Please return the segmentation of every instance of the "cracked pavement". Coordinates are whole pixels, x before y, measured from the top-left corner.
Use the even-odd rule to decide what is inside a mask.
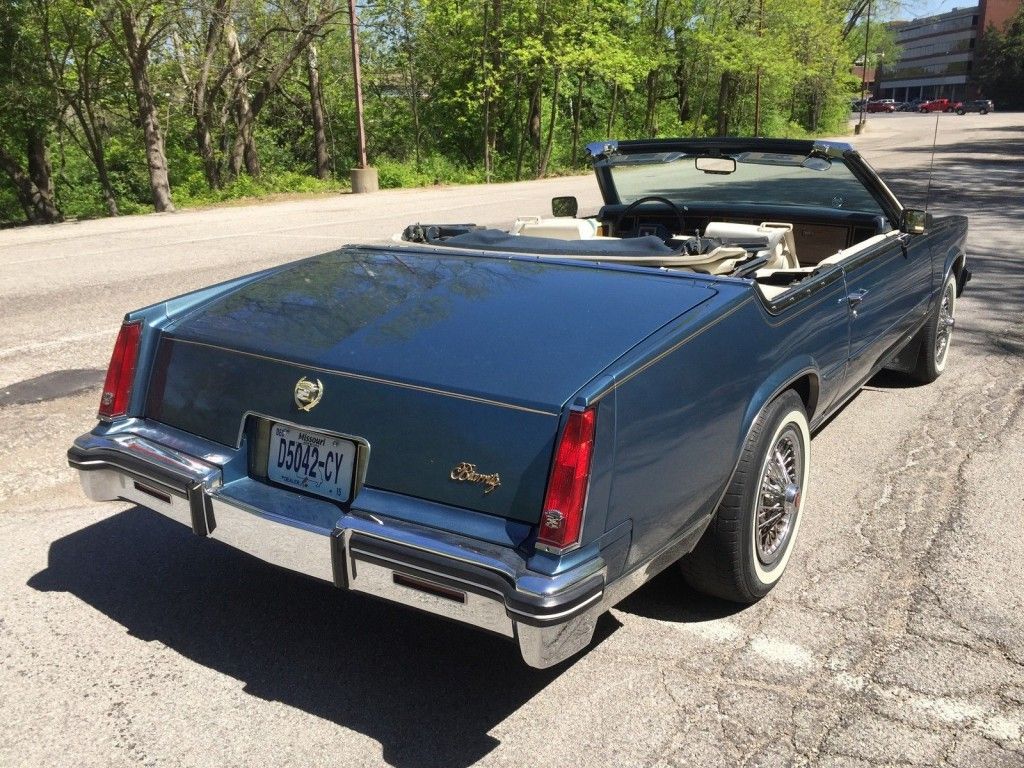
[[[599,200],[590,176],[501,186],[394,191],[368,197],[341,196],[0,232],[0,462],[0,720],[0,766],[185,765],[505,766],[532,763],[571,766],[879,766],[1024,767],[1024,281],[1019,232],[1024,220],[1024,114],[941,115],[930,210],[970,215],[969,257],[974,276],[959,304],[949,367],[937,383],[922,388],[882,373],[813,439],[811,487],[796,552],[780,585],[760,604],[742,609],[694,594],[671,568],[603,617],[589,651],[552,671],[528,670],[505,641],[274,570],[130,504],[91,505],[82,496],[62,456],[72,437],[90,428],[109,351],[123,311],[196,287],[352,241],[378,239],[422,218],[504,224],[516,215],[543,212],[554,194],[578,194],[585,212]],[[934,116],[871,115],[869,130],[854,142],[908,205],[924,205]]]

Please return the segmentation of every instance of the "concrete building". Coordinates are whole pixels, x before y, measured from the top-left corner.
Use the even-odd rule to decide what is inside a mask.
[[[981,43],[981,33],[992,25],[1002,29],[1018,10],[1022,0],[980,0],[980,4],[965,8],[957,8],[942,14],[906,21],[893,21],[888,25],[895,35],[900,57],[895,63],[885,62],[878,74],[875,92],[877,97],[906,101],[918,98],[948,98],[958,100],[982,96],[973,75],[977,63],[984,54]]]

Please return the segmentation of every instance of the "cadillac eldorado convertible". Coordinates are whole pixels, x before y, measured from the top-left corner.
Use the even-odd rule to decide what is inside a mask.
[[[593,217],[579,217],[573,198],[555,198],[552,217],[523,216],[506,231],[461,224],[412,224],[390,245],[354,246],[246,276],[130,313],[121,327],[104,384],[97,428],[77,439],[67,455],[91,500],[128,500],[275,565],[509,637],[532,667],[552,666],[588,646],[599,615],[664,568],[677,563],[692,587],[728,600],[750,604],[776,586],[792,555],[808,496],[811,434],[883,367],[929,383],[946,367],[957,299],[970,276],[964,248],[968,220],[906,208],[850,145],[813,141],[712,139],[605,142],[590,147],[604,204]]]

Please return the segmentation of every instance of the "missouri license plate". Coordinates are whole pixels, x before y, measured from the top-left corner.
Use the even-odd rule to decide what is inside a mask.
[[[267,477],[270,481],[342,502],[349,501],[352,494],[356,453],[356,445],[353,441],[323,433],[279,424],[271,424],[268,451]]]

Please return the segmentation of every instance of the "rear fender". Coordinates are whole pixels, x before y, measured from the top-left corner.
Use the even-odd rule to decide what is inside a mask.
[[[963,292],[966,283],[970,278],[970,272],[966,268],[966,254],[962,248],[958,245],[948,250],[946,254],[942,280],[940,287],[945,285],[951,273],[955,276],[957,283],[957,296],[959,297]]]
[[[808,421],[812,420],[817,405],[820,381],[820,373],[817,365],[811,356],[800,356],[790,361],[784,366],[776,371],[759,386],[749,404],[743,418],[737,457],[757,417],[765,407],[769,403],[782,392],[792,387],[803,378],[808,377],[811,383],[807,392],[799,392],[808,411]]]

